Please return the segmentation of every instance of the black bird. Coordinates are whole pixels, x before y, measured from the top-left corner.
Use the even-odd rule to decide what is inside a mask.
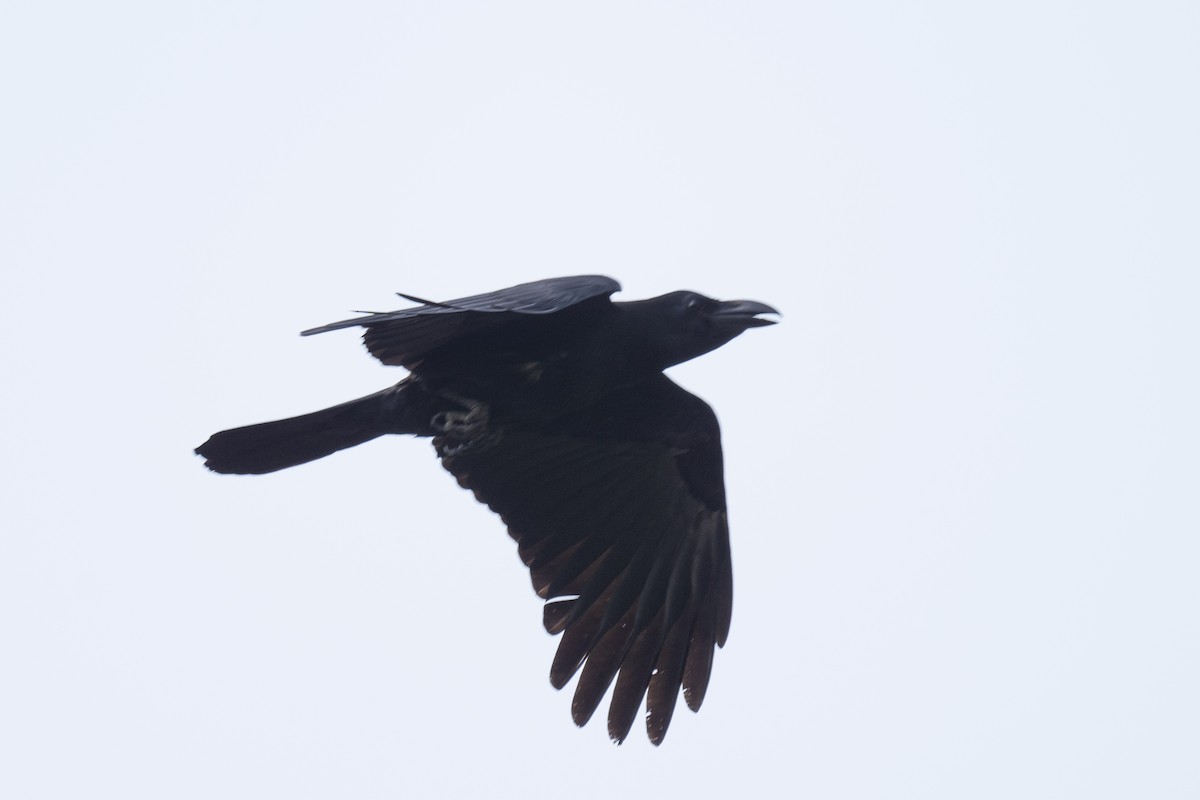
[[[313,460],[389,433],[430,437],[444,467],[503,519],[542,599],[546,631],[563,634],[550,671],[552,685],[561,689],[582,666],[572,705],[574,723],[585,725],[616,678],[608,718],[609,735],[617,742],[625,740],[645,696],[648,738],[657,746],[666,734],[681,687],[689,708],[698,711],[708,686],[715,646],[724,646],[731,619],[732,579],[719,425],[711,407],[667,378],[662,370],[720,347],[749,328],[773,323],[758,316],[778,311],[754,301],[718,301],[686,290],[636,302],[611,302],[620,284],[602,275],[547,279],[444,303],[400,295],[420,306],[351,319],[304,331],[303,336],[361,325],[367,350],[385,364],[405,367],[411,374],[383,391],[315,413],[216,433],[195,450],[216,473],[264,474]]]

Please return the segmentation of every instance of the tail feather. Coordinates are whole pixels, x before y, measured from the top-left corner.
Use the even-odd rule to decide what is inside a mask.
[[[398,405],[401,398],[396,386],[380,392],[323,410],[295,417],[222,431],[214,434],[194,451],[206,459],[205,466],[218,473],[249,474],[268,473],[314,460],[387,434],[404,432],[399,425]]]

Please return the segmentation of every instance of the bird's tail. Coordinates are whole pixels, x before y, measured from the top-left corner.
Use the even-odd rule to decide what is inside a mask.
[[[205,460],[207,468],[219,473],[250,474],[268,473],[324,457],[337,451],[358,445],[388,433],[418,433],[418,427],[406,421],[404,383],[380,392],[329,408],[301,416],[222,431],[214,434],[194,451]]]

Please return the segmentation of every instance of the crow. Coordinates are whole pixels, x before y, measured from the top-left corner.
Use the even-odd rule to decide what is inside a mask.
[[[685,290],[641,301],[612,302],[621,285],[605,276],[577,276],[542,280],[456,300],[436,302],[401,294],[416,307],[362,316],[303,331],[302,336],[361,326],[366,349],[383,363],[407,368],[407,377],[383,391],[307,415],[217,432],[195,450],[215,473],[262,474],[301,464],[391,433],[430,437],[444,468],[502,518],[544,604],[544,629],[562,635],[550,672],[551,684],[560,690],[582,667],[570,711],[576,725],[586,725],[615,679],[608,715],[608,735],[619,744],[627,737],[644,697],[648,738],[656,745],[663,741],[681,689],[688,707],[698,711],[708,687],[715,647],[725,645],[731,619],[732,577],[720,429],[711,407],[667,378],[662,371],[722,346],[747,329],[774,323],[758,315],[779,313],[769,305],[752,301],[719,301]]]

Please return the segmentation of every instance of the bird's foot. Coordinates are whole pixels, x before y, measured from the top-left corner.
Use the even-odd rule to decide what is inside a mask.
[[[466,401],[467,407],[466,411],[453,410],[440,412],[434,415],[431,422],[433,428],[437,434],[449,436],[456,439],[467,439],[486,429],[490,415],[486,405],[475,401]]]
[[[499,431],[489,430],[490,414],[488,406],[480,401],[448,395],[447,398],[464,407],[465,410],[450,410],[439,412],[432,417],[431,425],[435,432],[434,444],[440,456],[444,457],[457,455],[491,445],[499,438]]]

